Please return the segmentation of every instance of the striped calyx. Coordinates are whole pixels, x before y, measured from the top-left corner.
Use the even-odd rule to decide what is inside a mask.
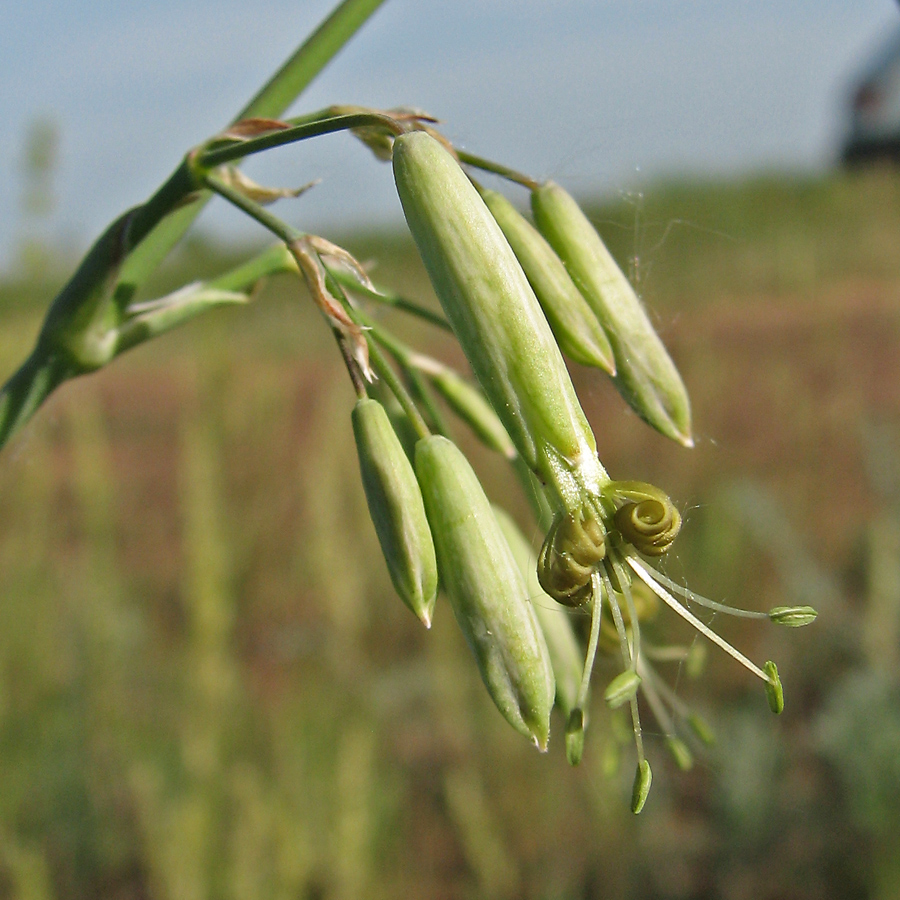
[[[458,623],[476,659],[480,674],[495,704],[510,724],[544,750],[549,737],[549,720],[555,692],[554,677],[546,644],[529,597],[529,592],[491,506],[471,466],[456,445],[440,435],[419,440],[416,448],[415,465],[436,547],[441,585],[448,595]]]
[[[362,481],[370,513],[394,587],[403,601],[426,626],[430,627],[436,598],[438,577],[435,552],[421,492],[412,466],[383,406],[374,399],[360,399],[352,412],[352,422],[359,460]]]
[[[657,334],[632,286],[607,249],[595,229],[573,198],[556,183],[547,182],[532,193],[532,208],[538,228],[563,261],[573,280],[599,319],[612,345],[616,366],[615,382],[621,394],[637,413],[660,432],[687,446],[692,446],[690,405],[685,387],[675,366]]]
[[[437,295],[477,379],[527,465],[555,492],[563,508],[580,507],[585,492],[594,494],[608,478],[597,459],[595,439],[582,410],[558,346],[532,288],[501,229],[454,157],[437,141],[421,131],[399,136],[394,143],[393,170],[405,216]]]

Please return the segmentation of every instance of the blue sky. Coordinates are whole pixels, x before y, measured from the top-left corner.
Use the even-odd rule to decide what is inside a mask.
[[[858,66],[900,25],[900,6],[893,0],[462,0],[455,3],[389,0],[311,88],[295,109],[312,109],[335,102],[423,107],[441,118],[448,134],[471,150],[539,176],[551,176],[580,194],[636,189],[662,175],[678,173],[719,177],[773,169],[817,169],[832,163],[841,134],[843,101]],[[0,38],[0,268],[7,264],[18,233],[21,184],[18,164],[28,123],[41,116],[57,121],[62,139],[55,229],[81,249],[118,213],[151,194],[188,148],[218,130],[330,9],[331,0],[192,1],[32,0],[6,8]],[[292,186],[322,177],[322,185],[279,212],[301,228],[322,233],[354,223],[398,221],[389,168],[380,166],[346,136],[331,136],[280,152],[247,168],[252,175]],[[256,232],[229,211],[210,206],[199,224],[230,237]]]

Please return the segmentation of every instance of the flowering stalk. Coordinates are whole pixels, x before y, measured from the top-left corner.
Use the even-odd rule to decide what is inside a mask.
[[[505,425],[523,460],[546,486],[555,512],[536,567],[542,590],[560,603],[572,606],[590,605],[592,624],[580,686],[567,723],[567,750],[573,763],[579,759],[591,671],[602,628],[603,609],[609,609],[622,659],[622,670],[604,693],[610,706],[630,705],[638,760],[632,802],[634,813],[644,808],[652,775],[643,750],[638,695],[645,683],[649,705],[667,717],[641,649],[640,611],[635,592],[640,584],[763,681],[772,711],[783,709],[782,687],[773,662],[759,668],[714,632],[674,596],[722,611],[731,610],[676,586],[645,561],[665,555],[681,528],[681,517],[671,500],[656,487],[639,482],[611,480],[597,459],[594,438],[581,409],[553,335],[512,248],[456,160],[440,143],[424,133],[410,133],[394,140],[394,174],[406,218],[445,313],[481,385]],[[689,445],[690,417],[684,386],[637,300],[586,219],[568,195],[550,184],[534,189],[535,214],[539,225],[600,319],[615,351],[623,392],[648,422]],[[775,608],[768,617],[789,626],[809,623],[815,611]],[[672,732],[667,743],[681,766],[689,763],[689,750]],[[737,613],[765,619],[766,613]]]

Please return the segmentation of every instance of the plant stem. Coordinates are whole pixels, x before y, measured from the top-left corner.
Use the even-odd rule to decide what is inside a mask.
[[[252,117],[278,117],[295,100],[381,5],[385,0],[343,0],[331,13],[246,105],[237,116],[235,121]]]
[[[373,340],[368,340],[369,353],[372,366],[388,387],[392,391],[411,422],[419,438],[429,437],[431,433],[413,399],[385,358],[378,346]]]
[[[389,306],[418,317],[436,326],[448,331],[453,331],[444,317],[421,305],[379,288],[373,292],[352,275],[335,267],[329,269],[329,274],[344,288],[367,299]]]
[[[234,122],[251,117],[278,117],[283,113],[378,8],[385,0],[343,0],[238,114]],[[195,200],[171,212],[164,220],[158,219],[154,228],[132,252],[119,275],[117,293],[127,294],[126,303],[181,238],[200,212],[211,195],[203,191]]]
[[[264,207],[247,197],[239,191],[224,183],[219,177],[212,173],[208,173],[205,177],[205,183],[208,188],[221,196],[245,213],[287,244],[291,244],[305,235],[267,211]]]
[[[533,191],[540,187],[540,183],[529,176],[505,166],[454,147],[457,156],[461,163],[498,175],[508,180],[521,185]]]
[[[70,375],[66,364],[57,357],[44,355],[35,350],[11,378],[6,383],[0,391],[0,447],[4,446],[9,440],[30,418],[46,397]]]
[[[273,148],[306,139],[349,129],[374,126],[381,127],[396,134],[403,133],[404,128],[392,118],[383,114],[373,112],[334,116],[330,118],[296,124],[284,129],[268,132],[260,136],[225,146],[202,151],[198,154],[195,163],[206,170]]]

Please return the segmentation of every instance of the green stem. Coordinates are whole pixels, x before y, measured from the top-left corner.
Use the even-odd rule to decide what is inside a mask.
[[[592,602],[590,631],[582,677],[575,705],[578,709],[584,710],[586,705],[599,637],[602,611],[602,584],[598,572],[593,572],[592,577]]]
[[[445,418],[436,404],[428,384],[416,362],[417,357],[422,360],[424,358],[382,327],[373,319],[358,309],[353,308],[351,313],[355,321],[365,327],[370,347],[373,340],[385,348],[403,369],[410,383],[414,403],[417,398],[431,421],[431,424],[437,433],[446,436],[451,435]]]
[[[207,187],[224,198],[245,213],[287,244],[290,244],[303,237],[303,233],[292,227],[257,203],[225,183],[217,176],[212,173],[208,173],[204,180]]]
[[[383,331],[367,316],[348,302],[339,285],[336,290],[341,291],[344,307],[354,323],[365,328],[370,360],[378,376],[382,378],[393,393],[406,414],[410,419],[417,434],[421,438],[430,436],[431,432],[409,392],[385,358],[378,345],[381,342],[397,359],[399,364],[410,371],[407,361],[410,352],[402,343],[389,337],[386,340]],[[329,269],[329,277],[333,279],[333,274]]]
[[[503,165],[453,147],[461,163],[498,175],[508,180],[521,185],[533,191],[540,187],[540,183],[529,176]]]
[[[448,331],[452,331],[451,327],[444,317],[421,305],[384,290],[379,287],[374,291],[361,284],[357,278],[350,273],[334,267],[329,269],[329,274],[344,288],[367,299],[389,306],[418,317],[436,326]]]
[[[255,117],[277,118],[284,112],[385,0],[343,0],[240,112],[234,121]],[[199,214],[211,195],[202,192],[191,202],[169,210],[172,214],[160,221],[130,255],[120,274],[117,291],[127,295],[126,303],[181,238]]]
[[[211,195],[208,191],[200,190],[189,160],[184,158],[166,182],[143,204],[123,214],[101,235],[53,303],[34,352],[0,390],[0,447],[24,424],[49,394],[63,381],[109,360],[92,361],[92,367],[77,367],[54,351],[55,341],[94,324],[101,332],[116,326],[142,284],[185,233]],[[344,0],[328,17],[236,117],[236,121],[250,117],[278,117],[286,109],[384,1],[380,0]]]
[[[263,278],[272,275],[297,272],[297,264],[284,244],[275,244],[244,263],[207,282],[209,288],[231,291],[242,291],[249,290]]]
[[[388,116],[377,113],[357,113],[293,125],[288,128],[268,132],[258,137],[238,142],[222,147],[217,147],[199,152],[195,163],[206,170],[270,149],[303,140],[349,129],[365,127],[381,127],[395,134],[403,134],[404,127]]]
[[[343,358],[345,365],[358,400],[365,399],[368,395],[364,378],[347,342],[345,336],[336,328],[332,328],[332,333],[336,340]]]
[[[252,117],[278,117],[305,89],[381,5],[385,0],[344,0],[318,27],[240,112],[235,121]]]
[[[59,357],[46,355],[35,350],[17,371],[0,390],[0,447],[4,446],[12,437],[31,417],[36,410],[52,391],[70,376],[69,368]]]
[[[393,393],[411,422],[419,438],[429,437],[431,432],[411,396],[388,362],[374,340],[368,339],[368,345],[370,362],[378,375]]]

